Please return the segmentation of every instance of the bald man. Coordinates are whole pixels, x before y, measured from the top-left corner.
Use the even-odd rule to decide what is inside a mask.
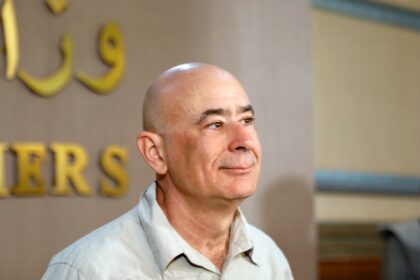
[[[255,192],[260,169],[261,154],[258,136],[254,126],[254,111],[242,86],[236,78],[226,71],[211,65],[194,63],[180,65],[166,71],[153,82],[146,93],[143,110],[143,130],[137,138],[137,145],[140,153],[156,175],[156,180],[143,194],[137,207],[110,223],[89,234],[53,257],[42,279],[254,279],[293,279],[287,260],[274,242],[261,231],[247,223],[239,208],[240,203]]]

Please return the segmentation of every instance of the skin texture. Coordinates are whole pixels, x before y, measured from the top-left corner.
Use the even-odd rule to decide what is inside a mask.
[[[137,143],[140,153],[155,172],[158,184],[157,201],[172,225],[183,238],[193,247],[208,258],[221,270],[229,248],[229,229],[240,203],[246,198],[255,192],[260,168],[260,145],[254,125],[253,111],[242,85],[229,73],[215,66],[195,63],[181,65],[170,69],[157,78],[149,88],[144,102],[143,121],[144,131],[138,136]]]

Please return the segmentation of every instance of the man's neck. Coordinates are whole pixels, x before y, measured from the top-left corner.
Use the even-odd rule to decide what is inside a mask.
[[[227,254],[229,249],[230,233],[230,227],[236,214],[236,206],[224,207],[219,207],[212,209],[204,203],[193,201],[189,201],[182,195],[173,188],[163,188],[158,185],[156,192],[157,201],[163,211],[171,224],[176,230],[191,246],[209,259],[221,271]]]

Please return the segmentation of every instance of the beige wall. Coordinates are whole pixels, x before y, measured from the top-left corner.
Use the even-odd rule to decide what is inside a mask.
[[[315,97],[314,101],[315,115],[315,166],[319,169],[327,169],[386,174],[420,176],[420,156],[418,146],[420,139],[419,112],[420,97],[419,93],[420,53],[420,32],[319,10],[312,12],[313,32]],[[318,220],[337,221],[388,221],[414,218],[420,216],[420,198],[391,196],[369,195],[318,194],[316,200],[316,214]]]
[[[263,170],[258,193],[244,204],[243,208],[249,220],[269,233],[283,249],[290,261],[296,279],[315,279],[315,235],[313,221],[313,194],[309,39],[309,6],[307,1],[195,1],[191,0],[165,1],[148,0],[134,1],[69,1],[71,7],[61,16],[52,16],[42,1],[16,1],[21,43],[21,62],[19,67],[37,76],[45,75],[54,70],[60,62],[58,48],[60,36],[68,31],[74,39],[74,69],[99,75],[107,69],[96,56],[97,34],[101,24],[114,19],[121,27],[126,46],[127,68],[122,82],[116,91],[106,96],[94,95],[73,78],[68,87],[54,97],[45,99],[31,94],[18,79],[5,81],[2,70],[0,80],[0,141],[9,144],[20,141],[36,141],[47,145],[54,141],[69,142],[81,145],[89,152],[89,163],[86,173],[87,179],[96,191],[98,187],[98,179],[102,174],[97,164],[100,152],[106,145],[117,144],[127,148],[129,155],[128,171],[130,182],[130,191],[121,199],[108,199],[96,194],[91,197],[56,197],[50,196],[0,199],[0,279],[35,279],[40,277],[52,255],[89,231],[114,218],[135,205],[141,193],[153,179],[153,175],[138,156],[135,147],[135,138],[140,129],[141,119],[140,105],[147,85],[156,75],[173,65],[189,61],[202,61],[216,64],[233,72],[245,85],[256,109],[258,127],[264,151]],[[14,183],[14,157],[9,151],[6,155],[6,176],[8,187]],[[52,158],[50,153],[41,168],[50,188],[52,183]]]

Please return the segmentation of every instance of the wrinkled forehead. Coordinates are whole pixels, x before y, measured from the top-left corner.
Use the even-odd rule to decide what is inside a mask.
[[[249,99],[244,89],[237,79],[229,74],[223,73],[204,75],[191,75],[178,80],[170,85],[170,91],[166,96],[168,102],[172,104],[172,108],[179,107],[190,112],[200,110],[207,107],[221,107],[226,108],[230,107],[234,108],[240,106],[244,106],[249,104]]]

